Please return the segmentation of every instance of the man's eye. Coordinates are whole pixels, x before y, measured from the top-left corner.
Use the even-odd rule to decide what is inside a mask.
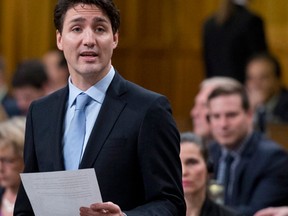
[[[81,30],[81,28],[77,27],[76,27],[71,30],[74,32],[80,32]]]
[[[98,27],[97,29],[96,27],[96,32],[104,32],[106,30],[102,27]]]

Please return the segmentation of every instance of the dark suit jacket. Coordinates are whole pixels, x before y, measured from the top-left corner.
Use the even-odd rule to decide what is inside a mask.
[[[277,118],[282,122],[288,122],[288,93],[287,89],[283,88],[282,88],[280,93],[279,98],[275,107],[273,111],[273,115]]]
[[[185,215],[185,202],[183,197],[182,186],[181,165],[179,155],[179,134],[172,116],[169,103],[165,97],[142,88],[124,79],[116,72],[114,77],[107,91],[106,96],[87,144],[80,168],[95,168],[103,201],[111,201],[118,205],[128,216],[153,215],[178,216]],[[25,167],[25,172],[42,172],[64,170],[62,149],[63,123],[68,92],[68,86],[43,99],[38,100],[31,105],[27,120],[26,136],[24,153]],[[15,210],[15,215],[34,215],[22,186],[21,186],[17,198]]]
[[[233,211],[233,210],[221,205],[217,204],[208,198],[206,198],[204,203],[201,209],[200,216],[240,216],[240,215]]]
[[[21,112],[17,105],[16,100],[7,94],[6,94],[2,100],[1,103],[8,116],[11,117],[21,115]]]
[[[248,142],[243,152],[242,152],[240,161],[236,169],[235,181],[233,187],[233,192],[231,200],[231,207],[240,212],[245,213],[245,215],[253,215],[257,210],[271,206],[275,206],[288,205],[288,154],[279,145],[272,141],[267,139],[259,133],[253,133]],[[218,164],[221,154],[221,150],[219,144],[215,143],[209,147],[210,155],[214,163],[214,171],[217,176]]]
[[[203,44],[204,60],[206,71],[206,77],[222,76],[226,76],[234,78],[244,83],[245,79],[245,67],[247,59],[253,54],[259,52],[268,50],[267,48],[262,19],[241,6],[234,6],[236,7],[234,12],[227,22],[222,25],[217,24],[214,16],[210,17],[204,24],[203,35]]]

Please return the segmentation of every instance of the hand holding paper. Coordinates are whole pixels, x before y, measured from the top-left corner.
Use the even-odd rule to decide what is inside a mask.
[[[81,170],[35,173],[24,173],[20,174],[23,184],[32,206],[34,212],[36,216],[70,216],[79,215],[79,208],[85,206],[90,207],[91,204],[96,203],[102,203],[102,199],[94,169],[81,169]]]

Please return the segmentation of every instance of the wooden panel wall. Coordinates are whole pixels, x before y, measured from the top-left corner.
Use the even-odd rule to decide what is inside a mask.
[[[147,88],[161,93],[167,96],[170,100],[173,108],[173,112],[180,130],[191,130],[191,121],[189,117],[189,112],[193,103],[193,99],[198,89],[198,85],[203,78],[203,70],[201,50],[201,36],[202,22],[217,6],[217,1],[212,1],[168,0],[160,0],[156,1],[150,0],[144,2],[135,0],[128,3],[118,0],[116,2],[122,14],[122,23],[120,35],[120,44],[114,55],[113,63],[123,76]]]
[[[122,22],[120,32],[120,43],[114,54],[113,64],[124,77],[147,88],[164,94],[170,99],[175,117],[180,130],[188,130],[192,128],[189,112],[200,82],[203,78],[203,73],[201,41],[201,31],[203,22],[218,6],[219,0],[148,0],[144,1],[136,0],[114,0],[121,12]],[[52,24],[52,12],[56,0],[35,0],[20,1],[16,0],[0,0],[0,52],[7,58],[9,77],[11,76],[16,63],[21,60],[28,58],[40,57],[46,50],[55,47],[55,30]],[[288,31],[288,0],[253,0],[249,6],[265,19],[267,36],[270,48],[280,58],[284,71],[283,83],[288,84],[288,45],[287,41]]]

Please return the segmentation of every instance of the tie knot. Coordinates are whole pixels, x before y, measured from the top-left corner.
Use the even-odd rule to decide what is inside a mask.
[[[92,99],[90,96],[84,93],[82,93],[78,95],[76,99],[76,108],[74,109],[79,110],[84,109],[86,106]]]
[[[226,164],[231,164],[233,162],[234,158],[234,156],[230,153],[229,152],[226,156],[225,160]]]

